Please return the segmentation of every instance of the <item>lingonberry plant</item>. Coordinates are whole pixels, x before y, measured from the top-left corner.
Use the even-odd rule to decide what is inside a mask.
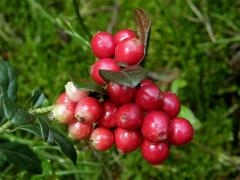
[[[111,148],[115,144],[117,150],[123,153],[128,153],[133,151],[140,147],[143,158],[151,164],[161,164],[168,157],[171,144],[176,145],[181,145],[189,143],[193,138],[194,134],[194,130],[189,121],[178,116],[181,106],[180,101],[176,94],[169,92],[163,92],[152,80],[148,79],[148,73],[143,67],[146,62],[147,53],[149,42],[151,26],[151,21],[145,12],[141,9],[136,9],[135,11],[137,26],[140,34],[130,29],[119,30],[114,36],[107,32],[99,32],[94,35],[91,42],[92,50],[97,59],[95,63],[91,66],[90,76],[94,81],[87,81],[77,77],[70,76],[71,81],[67,82],[65,86],[65,92],[61,93],[53,106],[45,106],[46,97],[38,90],[34,90],[31,99],[26,106],[20,107],[16,102],[17,86],[16,76],[10,65],[4,61],[0,61],[0,134],[5,132],[13,127],[23,131],[27,131],[39,136],[48,143],[59,145],[62,152],[66,155],[75,163],[77,158],[76,150],[73,144],[83,140],[90,140],[94,149],[101,151],[105,151]],[[41,173],[41,166],[40,161],[28,146],[13,142],[0,142],[0,160],[2,165],[6,160],[34,173]],[[54,122],[63,124],[68,127],[68,135],[73,141],[54,127]],[[18,153],[18,155],[10,159],[7,150]]]

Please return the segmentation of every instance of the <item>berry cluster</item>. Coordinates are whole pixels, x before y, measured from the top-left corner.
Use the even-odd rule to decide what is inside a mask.
[[[105,82],[99,73],[100,69],[116,71],[120,71],[122,67],[118,66],[118,62],[122,62],[131,66],[139,63],[144,55],[144,47],[143,43],[139,41],[134,31],[128,29],[120,31],[113,36],[106,32],[100,32],[95,35],[92,40],[92,48],[94,55],[100,59],[95,62],[91,68],[91,76],[99,85],[105,85],[107,92],[107,96],[102,104],[95,97],[91,97],[89,93],[85,90],[76,88],[72,82],[68,82],[65,86],[65,92],[60,95],[52,111],[52,116],[61,123],[67,124],[70,137],[76,140],[90,139],[92,146],[99,151],[104,151],[110,149],[114,143],[119,152],[125,153],[131,152],[140,147],[143,158],[151,164],[159,164],[166,160],[169,154],[170,144],[177,145],[181,145],[189,143],[192,139],[195,131],[189,121],[183,118],[177,117],[180,111],[181,106],[179,98],[174,93],[168,92],[162,92],[153,81],[146,79],[142,80],[137,87],[129,87],[119,84]]]

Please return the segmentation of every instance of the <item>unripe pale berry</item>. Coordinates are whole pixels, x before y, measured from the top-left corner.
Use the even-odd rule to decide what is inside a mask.
[[[152,142],[162,142],[166,141],[169,133],[170,125],[170,120],[168,116],[163,112],[159,111],[151,111],[149,112],[148,112],[143,121],[141,129],[142,134],[144,138]]]
[[[140,83],[140,87],[142,87],[146,85],[152,85],[153,84],[154,86],[154,82],[148,79],[143,79]]]
[[[139,88],[136,94],[135,100],[137,104],[141,107],[146,111],[156,110],[160,110],[162,106],[163,100],[163,96],[164,96],[163,92],[155,85],[154,84],[150,85],[146,85]]]
[[[156,164],[160,164],[168,158],[169,154],[169,145],[165,143],[155,143],[145,140],[144,140],[141,146],[141,153],[143,157],[143,158],[151,164],[156,165]]]
[[[80,122],[75,119],[75,120],[70,123],[69,122],[68,128],[69,136],[73,139],[77,140],[81,140],[88,139],[90,137],[92,130],[93,129],[91,124],[83,123],[85,122]]]
[[[142,110],[137,104],[133,103],[129,103],[121,106],[118,110],[116,114],[116,118],[118,127],[129,130],[134,130],[138,129],[141,125],[144,117],[144,114]]]
[[[95,56],[99,58],[109,58],[114,56],[115,46],[114,38],[113,37],[110,33],[106,32],[97,32],[92,39],[91,44],[92,50]]]
[[[126,39],[132,38],[136,38],[137,36],[135,32],[133,30],[129,29],[125,29],[118,31],[114,36],[114,40],[116,45]]]
[[[100,127],[95,129],[94,130],[91,135],[91,143],[94,148],[100,151],[104,151],[110,149],[112,146],[114,142],[114,136],[112,131],[106,128]]]
[[[125,104],[130,102],[134,99],[136,91],[136,88],[129,87],[122,85],[113,83],[109,83],[108,88],[107,87],[108,94],[111,100],[116,103],[120,105]]]
[[[59,123],[68,124],[74,117],[74,115],[75,105],[68,103],[69,104],[65,103],[66,104],[56,104],[53,108],[50,115],[50,118],[56,119]]]
[[[91,66],[90,73],[93,80],[97,83],[101,85],[104,85],[106,83],[102,77],[100,75],[99,71],[100,69],[103,70],[120,71],[121,68],[118,66],[116,61],[112,59],[108,58],[103,58],[105,59],[101,59],[97,61]]]
[[[115,139],[115,143],[116,147],[119,151],[123,153],[127,153],[135,150],[139,147],[142,141],[142,137],[140,132],[138,131],[131,131],[120,128],[117,128],[114,133]]]
[[[83,122],[91,124],[97,121],[101,115],[102,111],[102,107],[98,100],[95,98],[91,97],[87,97],[83,99],[77,104],[77,105],[75,109],[75,116],[79,121],[83,121]]]
[[[170,130],[169,137],[168,139],[171,144],[177,145],[181,145],[189,143],[193,138],[194,134],[194,130],[192,126],[189,121],[183,118],[177,118],[179,117],[172,119],[170,126]]]
[[[172,118],[176,117],[179,113],[180,112],[181,104],[179,99],[176,94],[175,94],[171,92],[166,92],[164,93],[163,102],[162,111],[163,111],[167,114],[168,114],[169,117]]]
[[[103,108],[103,112],[101,116],[98,121],[98,126],[100,127],[111,128],[115,128],[117,125],[116,118],[116,114],[118,107],[115,103],[109,100],[108,100],[104,102],[102,106]]]
[[[126,39],[121,42],[116,46],[115,53],[115,57],[116,61],[126,63],[129,65],[134,65],[139,63],[142,59],[144,55],[144,44],[139,40],[135,38],[130,38],[132,39]]]
[[[74,84],[72,83],[74,82],[69,82],[65,85],[65,89],[67,97],[73,102],[78,102],[84,98],[88,96],[89,93],[87,91],[76,88]]]
[[[72,104],[74,107],[76,104],[76,103],[71,101],[68,97],[65,92],[61,94],[60,95],[57,100],[56,103],[57,104]]]

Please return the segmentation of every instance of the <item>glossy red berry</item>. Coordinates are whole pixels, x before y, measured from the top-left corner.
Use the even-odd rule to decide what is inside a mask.
[[[141,107],[146,111],[156,110],[160,110],[162,106],[164,94],[163,93],[156,85],[152,84],[153,85],[146,85],[139,88],[136,94],[135,100],[137,104]]]
[[[156,165],[156,164],[160,164],[168,158],[169,154],[169,145],[165,143],[155,143],[145,140],[144,140],[141,146],[141,151],[143,158],[151,164]]]
[[[102,111],[102,107],[98,100],[95,98],[91,97],[87,97],[83,99],[77,104],[77,105],[75,109],[75,116],[79,121],[83,121],[83,122],[91,124],[97,121],[101,115]]]
[[[108,58],[103,58],[105,59],[101,59],[95,62],[91,67],[90,73],[93,80],[97,83],[101,85],[104,85],[106,83],[100,75],[99,72],[100,69],[104,70],[119,71],[120,71],[121,68],[118,66],[116,61],[112,59]]]
[[[68,97],[65,92],[61,94],[60,95],[57,100],[56,103],[57,104],[72,104],[73,106],[77,104],[76,103],[71,101]]]
[[[82,122],[80,122],[75,119],[75,120],[70,123],[68,127],[69,136],[73,139],[77,140],[81,140],[88,139],[90,137],[92,130],[92,126],[93,125]]]
[[[74,86],[73,82],[68,82],[65,86],[65,91],[68,98],[73,102],[78,102],[84,98],[88,96],[89,92],[88,94],[88,91],[79,89]]]
[[[60,123],[67,124],[72,121],[72,120],[74,117],[75,105],[74,105],[70,103],[67,103],[63,104],[56,104],[53,108],[50,115],[50,118],[57,120]]]
[[[134,130],[138,129],[141,125],[144,117],[144,114],[142,110],[137,104],[133,103],[129,103],[121,106],[118,110],[116,114],[116,118],[118,127],[129,130]]]
[[[134,65],[139,63],[142,59],[144,55],[144,44],[139,40],[135,38],[130,38],[132,39],[126,39],[121,42],[116,46],[115,53],[115,57],[116,61],[126,63],[129,65]]]
[[[174,118],[175,117],[179,114],[181,106],[180,100],[179,99],[176,94],[175,94],[171,92],[165,92],[164,95],[163,100],[163,104],[162,109],[170,118]]]
[[[110,33],[106,32],[97,32],[92,39],[91,44],[92,50],[95,56],[99,58],[109,58],[114,56],[115,46],[114,38],[113,37]]]
[[[116,118],[116,114],[118,107],[115,103],[109,100],[108,100],[104,102],[102,106],[103,108],[103,112],[99,120],[98,121],[98,126],[100,127],[111,128],[115,128],[117,125]]]
[[[166,141],[169,133],[170,124],[170,120],[168,116],[163,112],[159,111],[152,111],[148,112],[144,119],[141,129],[142,134],[145,139],[150,141],[153,142],[162,142]]]
[[[125,104],[130,102],[134,99],[136,91],[136,88],[128,87],[123,85],[111,83],[110,82],[107,89],[108,93],[108,94],[111,100],[116,103],[120,105]]]
[[[126,39],[133,38],[137,38],[137,36],[135,32],[133,30],[129,29],[125,29],[118,31],[114,36],[114,40],[116,45]]]
[[[142,87],[146,85],[154,85],[154,82],[148,79],[143,79],[140,83],[140,87]]]
[[[177,145],[181,145],[189,143],[193,138],[194,134],[194,130],[192,126],[189,121],[183,118],[177,118],[179,117],[172,119],[170,126],[170,130],[169,137],[168,139],[171,144]]]
[[[92,132],[91,136],[91,140],[92,146],[96,149],[100,151],[104,151],[110,149],[112,146],[114,142],[114,136],[112,131],[106,128],[100,127],[101,128],[97,128]]]
[[[115,139],[115,144],[118,150],[123,153],[127,153],[135,150],[139,147],[142,141],[142,137],[140,132],[138,131],[131,131],[120,128],[117,128],[114,133]]]

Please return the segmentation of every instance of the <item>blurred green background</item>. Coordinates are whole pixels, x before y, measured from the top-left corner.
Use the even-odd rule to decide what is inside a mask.
[[[85,149],[83,145],[79,144],[78,163],[76,167],[54,147],[28,139],[12,135],[12,139],[31,145],[42,161],[44,172],[40,175],[31,175],[24,171],[17,171],[12,165],[0,173],[0,179],[117,179],[240,179],[239,117],[240,113],[239,95],[240,95],[239,79],[240,61],[240,1],[234,0],[223,1],[215,0],[188,1],[182,0],[158,0],[144,1],[111,0],[107,1],[99,0],[79,0],[78,7],[74,6],[72,0],[0,0],[0,56],[11,63],[18,72],[19,90],[19,103],[24,104],[30,95],[33,88],[40,87],[47,95],[52,104],[59,93],[63,91],[64,85],[68,80],[67,72],[76,72],[87,78],[89,67],[95,59],[91,51],[80,38],[89,38],[83,29],[74,9],[78,9],[85,24],[92,35],[98,31],[110,30],[114,33],[123,28],[131,28],[136,29],[134,19],[133,9],[142,7],[150,16],[152,20],[152,32],[146,68],[153,71],[157,82],[163,90],[171,89],[179,95],[184,106],[181,115],[190,119],[196,129],[195,137],[193,142],[182,147],[172,147],[170,158],[161,166],[151,166],[142,159],[139,151],[125,155],[118,154],[114,149],[108,152],[101,153]]]

